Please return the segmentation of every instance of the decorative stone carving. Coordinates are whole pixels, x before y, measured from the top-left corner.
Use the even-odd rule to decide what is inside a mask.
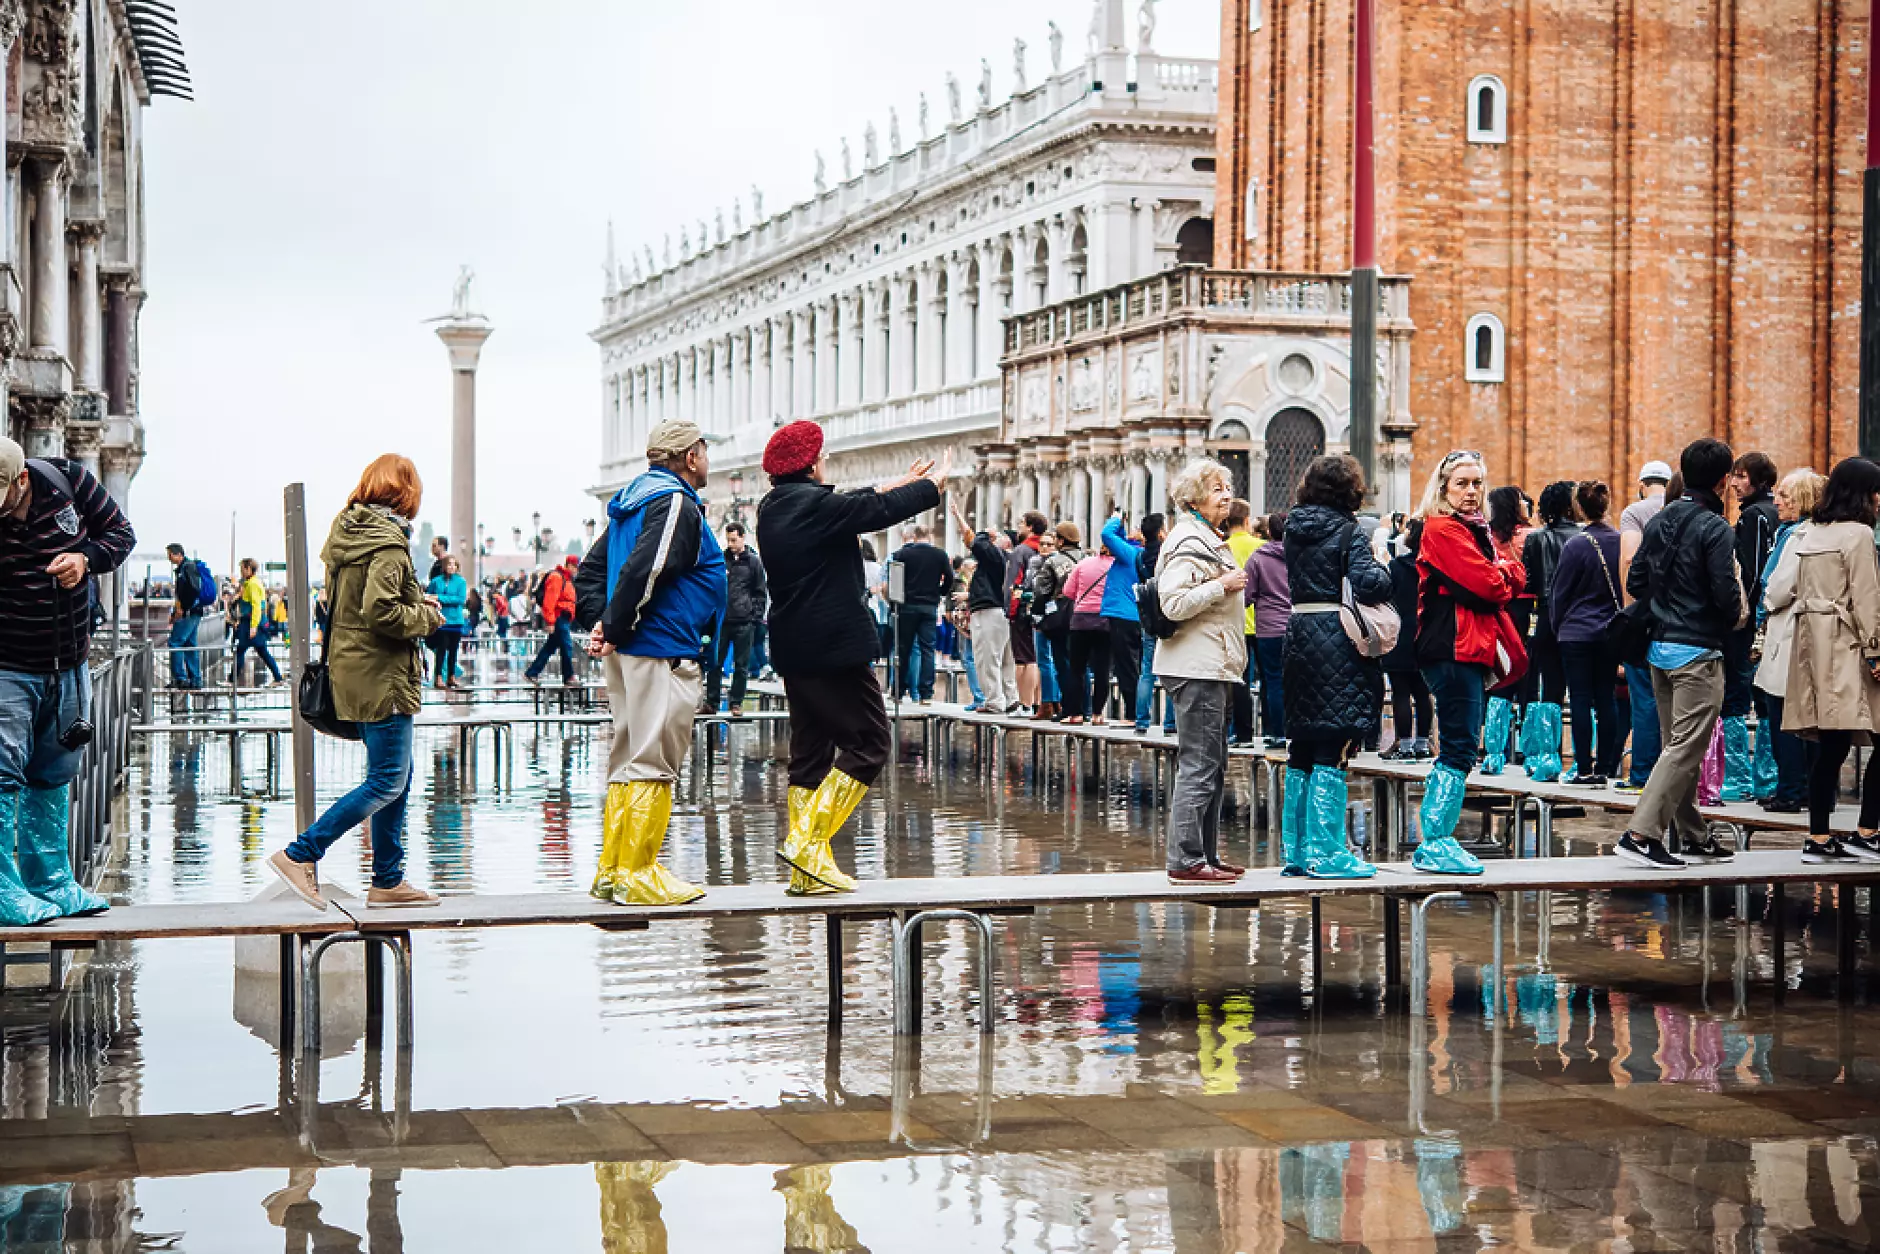
[[[1020,410],[1021,426],[1027,430],[1044,425],[1048,420],[1049,414],[1048,407],[1049,403],[1047,378],[1041,373],[1033,373],[1025,377],[1022,387],[1022,402]]]
[[[1083,413],[1095,410],[1098,404],[1098,383],[1093,358],[1085,357],[1079,359],[1073,366],[1069,409],[1074,413]]]
[[[74,24],[79,0],[29,0],[25,10],[21,93],[22,137],[29,143],[68,148],[83,142],[82,49]]]
[[[1014,76],[1014,94],[1021,94],[1027,89],[1027,79],[1026,62],[1027,44],[1021,37],[1014,40],[1013,56]]]
[[[1182,385],[1181,374],[1182,358],[1180,346],[1172,345],[1169,350],[1167,375],[1168,393],[1171,402],[1179,404],[1182,398]]]
[[[1139,53],[1153,54],[1153,39],[1157,24],[1156,5],[1159,0],[1143,0],[1139,12]]]
[[[1049,35],[1048,39],[1053,76],[1061,72],[1064,40],[1063,32],[1054,20],[1048,22]]]
[[[1156,379],[1159,354],[1153,350],[1138,353],[1131,362],[1129,386],[1129,400],[1133,403],[1150,401],[1155,398],[1157,383]]]

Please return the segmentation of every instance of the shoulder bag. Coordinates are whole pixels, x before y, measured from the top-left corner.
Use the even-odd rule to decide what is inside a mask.
[[[1380,658],[1396,646],[1401,630],[1401,620],[1393,603],[1387,602],[1377,605],[1362,604],[1356,599],[1349,575],[1350,542],[1358,524],[1353,519],[1341,533],[1341,567],[1342,573],[1339,613],[1340,621],[1345,633],[1362,657],[1373,659]]]
[[[327,626],[323,633],[320,658],[317,662],[310,659],[303,668],[298,680],[296,697],[299,715],[314,730],[336,738],[355,741],[361,739],[358,724],[338,717],[332,692],[330,676],[326,661],[332,636],[336,628],[339,603],[336,579]]]
[[[1170,639],[1181,626],[1181,620],[1170,619],[1162,608],[1158,586],[1158,576],[1152,575],[1136,585],[1134,589],[1141,626],[1156,640]],[[1178,548],[1167,553],[1165,557],[1173,557],[1185,552],[1189,555],[1218,567],[1224,571],[1232,568],[1232,564],[1223,562],[1218,555],[1201,546],[1191,551]]]
[[[1652,595],[1648,593],[1619,609],[1608,626],[1604,638],[1609,651],[1623,663],[1636,666],[1646,665],[1656,626],[1652,608]],[[1689,520],[1689,516],[1679,523],[1677,532],[1666,539],[1664,551],[1667,555],[1674,553],[1677,542]],[[1663,572],[1653,569],[1653,584],[1662,578]],[[1634,561],[1643,556],[1643,544]]]

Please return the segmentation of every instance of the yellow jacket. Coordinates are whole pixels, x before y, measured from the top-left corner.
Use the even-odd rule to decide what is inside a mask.
[[[241,583],[237,598],[243,607],[242,619],[251,631],[257,630],[261,624],[266,606],[266,592],[257,576],[250,576]]]

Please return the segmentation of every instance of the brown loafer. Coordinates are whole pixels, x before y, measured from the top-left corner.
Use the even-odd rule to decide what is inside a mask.
[[[1215,868],[1229,873],[1237,877],[1244,875],[1247,868],[1222,859],[1218,858],[1211,863]]]
[[[1169,881],[1179,883],[1228,883],[1237,881],[1241,875],[1203,863],[1194,866],[1168,870]]]

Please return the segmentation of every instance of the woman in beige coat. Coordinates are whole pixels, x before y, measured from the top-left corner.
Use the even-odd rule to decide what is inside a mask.
[[[1177,736],[1176,776],[1171,792],[1167,863],[1169,879],[1180,882],[1227,882],[1238,878],[1245,870],[1219,857],[1219,825],[1228,755],[1227,721],[1235,684],[1244,685],[1247,661],[1242,592],[1246,576],[1219,532],[1233,496],[1227,468],[1211,460],[1196,460],[1183,469],[1170,488],[1173,525],[1163,545],[1154,576],[1162,611],[1178,628],[1156,646],[1153,667],[1174,705]]]
[[[1842,768],[1853,744],[1871,745],[1880,729],[1880,561],[1876,554],[1874,527],[1880,516],[1880,464],[1853,457],[1834,467],[1811,526],[1789,541],[1796,560],[1790,659],[1783,713],[1783,730],[1816,739],[1819,749],[1809,777],[1810,838],[1804,843],[1804,862],[1880,861],[1880,771],[1865,772],[1858,833],[1839,840],[1830,827]]]

